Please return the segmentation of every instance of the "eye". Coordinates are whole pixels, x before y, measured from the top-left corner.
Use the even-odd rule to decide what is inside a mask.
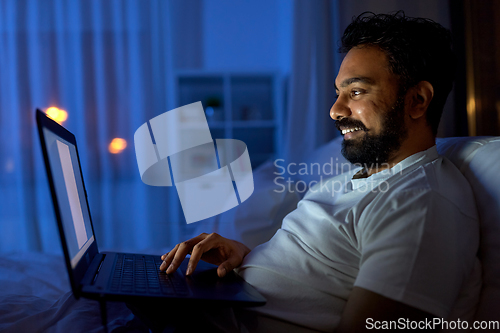
[[[363,92],[364,91],[356,89],[351,91],[351,96],[352,98],[360,96]]]

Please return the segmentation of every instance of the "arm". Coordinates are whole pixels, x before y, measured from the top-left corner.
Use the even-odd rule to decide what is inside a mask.
[[[417,322],[422,321],[420,329],[429,332],[438,330],[424,329],[426,328],[424,324],[425,320],[432,322],[434,316],[428,313],[397,301],[395,301],[363,288],[358,287],[354,287],[345,306],[340,323],[336,332],[340,333],[347,332],[369,332],[373,331],[375,327],[380,327],[381,322],[393,321],[397,323],[407,324],[407,320]],[[402,326],[397,327],[390,331],[401,331]],[[374,326],[376,322],[378,326]]]
[[[160,267],[160,270],[166,270],[167,275],[174,272],[181,264],[187,254],[191,254],[186,273],[188,276],[194,271],[200,259],[219,266],[217,270],[218,276],[222,277],[235,268],[240,266],[244,258],[251,250],[243,244],[239,242],[225,238],[215,233],[209,234],[203,233],[198,236],[182,243],[177,244],[171,251],[161,257],[164,261]]]
[[[380,208],[370,211],[369,218],[362,221],[366,226],[360,230],[361,255],[360,268],[354,285],[373,292],[392,300],[408,305],[400,305],[401,309],[416,308],[440,318],[448,318],[456,306],[473,311],[476,290],[464,290],[475,264],[478,240],[478,224],[472,214],[464,214],[456,204],[435,191],[427,191],[418,189],[401,191],[387,198],[382,197]],[[399,306],[392,306],[390,301],[383,315],[404,316],[406,312],[398,313]],[[363,310],[368,306],[353,300]],[[365,318],[360,320],[364,323],[371,312],[365,312]],[[379,310],[385,309],[380,305]]]

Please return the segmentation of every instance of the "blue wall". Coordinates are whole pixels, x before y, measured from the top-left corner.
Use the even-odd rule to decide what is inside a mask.
[[[204,1],[188,0],[171,3],[173,36],[173,67],[179,69],[194,69],[220,71],[279,71],[283,73],[289,73],[291,62],[292,12],[293,2],[286,0],[255,0],[251,1],[211,0]]]
[[[208,69],[253,70],[279,70],[289,72],[291,62],[292,8],[292,1],[274,0],[235,1],[228,0],[219,0],[215,1],[205,1],[203,7],[203,33],[204,67]]]

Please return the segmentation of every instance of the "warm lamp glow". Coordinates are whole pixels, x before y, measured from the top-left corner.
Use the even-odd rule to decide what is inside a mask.
[[[67,120],[68,116],[67,112],[61,109],[59,109],[56,107],[50,107],[46,110],[46,114],[51,118],[60,124]]]
[[[110,153],[115,154],[121,153],[125,148],[126,148],[127,144],[126,140],[121,138],[114,138],[109,145],[108,149]]]

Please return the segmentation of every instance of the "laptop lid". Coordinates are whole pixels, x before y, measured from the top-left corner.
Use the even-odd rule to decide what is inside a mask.
[[[66,264],[73,292],[79,298],[81,281],[98,251],[96,240],[90,213],[75,136],[62,126],[50,118],[43,112],[37,109],[36,118],[39,135],[55,213]]]
[[[37,109],[36,118],[44,160],[66,265],[73,292],[76,297],[94,295],[102,297],[104,288],[100,288],[98,279],[95,284],[85,284],[84,275],[87,280],[86,272],[97,272],[99,263],[103,262],[103,269],[97,278],[103,276],[105,286],[108,281],[110,271],[113,265],[113,261],[101,261],[105,255],[99,254],[89,208],[75,136],[59,124],[50,118],[43,112]],[[203,263],[199,263],[196,274],[188,278],[184,277],[192,293],[183,298],[198,301],[208,300],[222,302],[226,305],[256,306],[265,304],[266,300],[252,287],[234,274],[222,280],[218,279],[215,266]],[[135,294],[128,292],[107,293],[115,300],[124,300],[123,297],[138,296],[152,297],[151,295]],[[187,260],[184,260],[182,269],[185,273]],[[175,295],[171,297],[180,300],[179,296]],[[153,297],[167,297],[162,294]]]

